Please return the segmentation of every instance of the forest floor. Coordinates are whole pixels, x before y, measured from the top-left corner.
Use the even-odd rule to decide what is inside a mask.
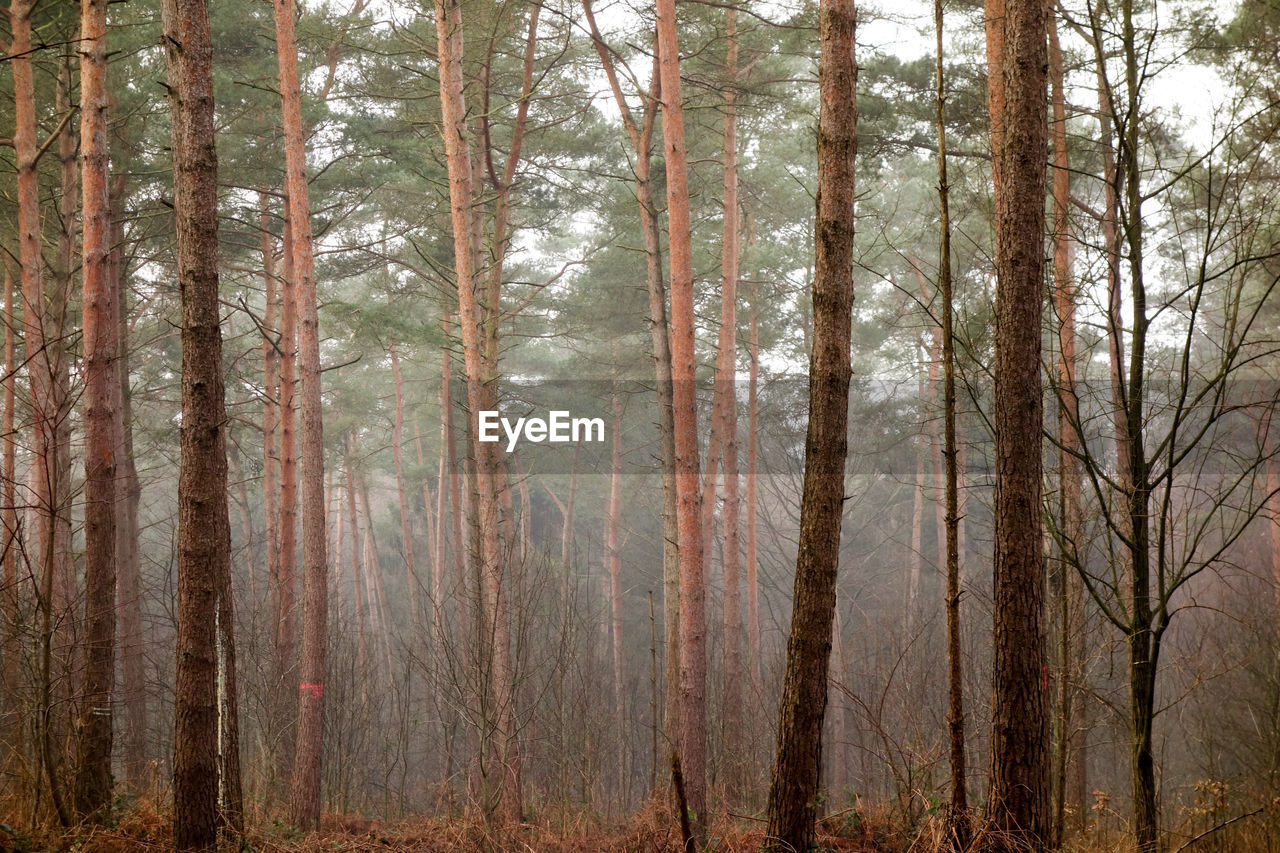
[[[485,851],[532,853],[681,853],[680,829],[670,816],[647,808],[622,825],[608,826],[585,819],[559,819],[520,825],[498,839],[478,821],[421,818],[402,821],[379,821],[356,816],[327,815],[320,833],[302,835],[278,822],[248,828],[242,850],[257,853],[409,853],[481,853]],[[84,826],[70,829],[23,832],[0,823],[0,853],[29,853],[63,851],[79,853],[139,853],[172,850],[171,813],[147,800],[136,801],[107,826]],[[835,853],[899,853],[909,846],[874,832],[864,822],[840,815],[819,825],[818,849]],[[751,819],[713,826],[706,850],[710,853],[745,853],[759,851],[764,840],[763,822],[757,825]]]

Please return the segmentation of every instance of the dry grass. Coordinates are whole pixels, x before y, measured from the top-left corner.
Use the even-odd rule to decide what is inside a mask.
[[[506,830],[500,837],[486,828],[481,820],[470,818],[415,819],[403,821],[379,821],[355,815],[326,814],[319,833],[303,835],[278,822],[249,827],[244,849],[262,853],[385,853],[389,851],[411,851],[418,853],[681,853],[679,826],[668,809],[651,805],[620,825],[605,825],[584,815],[557,815]],[[0,831],[0,853],[48,851],[84,853],[145,853],[172,850],[171,813],[168,807],[150,800],[137,800],[110,827],[84,826],[69,830],[6,834]],[[713,853],[745,853],[759,850],[765,838],[763,824],[747,819],[732,818],[712,826],[707,850]],[[823,849],[837,853],[865,853],[892,849],[878,847],[862,822],[839,820],[824,822],[818,834]],[[229,843],[224,853],[233,851]]]
[[[355,815],[326,814],[320,833],[302,835],[278,822],[255,825],[246,833],[244,849],[260,853],[385,853],[391,851],[427,853],[681,853],[678,825],[668,807],[652,804],[623,823],[608,825],[582,814],[557,814],[510,829],[499,838],[475,818],[414,819],[403,821],[379,821]],[[143,798],[132,803],[111,827],[79,827],[68,831],[0,832],[0,853],[47,851],[61,853],[147,853],[172,850],[171,813],[167,805]],[[825,853],[948,853],[940,820],[932,819],[914,830],[896,826],[889,811],[868,807],[837,812],[819,824],[818,845]],[[1275,850],[1280,834],[1280,816],[1274,807],[1254,819],[1242,820],[1197,838],[1204,828],[1190,825],[1168,834],[1165,840],[1165,853],[1258,853]],[[734,816],[711,826],[708,853],[746,853],[760,850],[765,839],[764,824],[757,819]],[[1133,846],[1123,827],[1095,827],[1065,844],[1062,853],[1132,853]],[[1017,844],[995,836],[990,828],[978,827],[967,853],[978,853],[998,842],[1003,850],[1018,851]],[[233,845],[227,844],[223,853],[233,853]]]

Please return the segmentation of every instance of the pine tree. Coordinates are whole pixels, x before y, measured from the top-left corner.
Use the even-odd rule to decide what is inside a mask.
[[[821,733],[826,706],[845,487],[853,277],[855,162],[857,147],[857,68],[854,49],[856,18],[853,0],[823,0],[819,9],[821,111],[818,132],[818,186],[816,222],[816,264],[812,287],[813,343],[809,364],[809,410],[793,609],[788,644],[778,732],[778,745],[768,797],[768,850],[809,850],[814,842],[818,792],[822,763]]]
[[[227,784],[219,758],[218,629],[220,607],[225,612],[230,555],[224,393],[218,283],[217,157],[215,147],[212,56],[207,0],[165,0],[163,11],[170,100],[178,276],[182,295],[182,341],[183,353],[181,467],[179,486],[177,680],[174,775],[174,845],[180,850],[212,851],[216,848],[219,823],[219,788]]]

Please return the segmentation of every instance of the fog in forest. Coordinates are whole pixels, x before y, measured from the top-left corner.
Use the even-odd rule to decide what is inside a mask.
[[[1249,853],[1280,845],[1280,332],[1279,9],[1273,1],[1093,0],[908,3],[559,0],[12,0],[0,15],[0,244],[4,273],[0,760],[0,850],[1051,851]]]

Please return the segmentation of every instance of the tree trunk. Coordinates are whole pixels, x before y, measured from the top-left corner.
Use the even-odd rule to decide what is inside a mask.
[[[71,817],[62,796],[57,757],[52,731],[53,711],[52,690],[55,562],[54,529],[57,510],[57,427],[59,415],[46,331],[49,321],[44,290],[38,164],[43,149],[38,146],[31,21],[35,0],[11,0],[9,10],[11,29],[10,49],[14,91],[14,149],[16,170],[18,247],[23,308],[22,329],[32,412],[31,460],[29,477],[36,520],[37,561],[40,578],[38,601],[41,621],[40,642],[40,697],[38,705],[37,736],[40,761],[60,823],[68,824]]]
[[[357,653],[361,673],[368,673],[368,646],[366,626],[366,615],[362,595],[362,574],[360,568],[360,534],[358,520],[355,484],[351,457],[349,437],[345,437],[343,466],[345,474],[345,487],[350,538],[351,556],[350,564],[352,585],[352,596],[357,619]],[[364,696],[367,679],[362,679],[362,697]]]
[[[652,142],[661,93],[659,58],[656,37],[650,92],[641,94],[644,106],[641,122],[637,125],[618,80],[612,54],[600,35],[589,0],[584,0],[583,7],[596,49],[636,155],[634,170],[640,219],[645,243],[647,293],[649,300],[649,324],[657,390],[663,503],[663,622],[666,678],[665,688],[664,735],[670,744],[676,744],[679,712],[679,575],[674,433],[672,418],[672,382],[670,342],[666,306],[666,287],[662,268],[661,223],[653,195],[652,168]]]
[[[611,400],[611,423],[612,435],[610,488],[606,527],[606,551],[608,563],[609,596],[612,618],[612,648],[616,737],[618,741],[619,774],[625,780],[630,769],[627,760],[630,750],[630,745],[626,722],[623,638],[622,566],[620,542],[621,512],[622,458],[622,403],[620,395],[620,385],[615,364]],[[614,351],[615,361],[618,355],[615,341]]]
[[[991,158],[994,193],[993,199],[996,217],[998,218],[1002,201],[999,190],[1001,184],[1002,164],[1006,120],[1005,115],[1006,103],[1004,68],[1005,63],[1006,27],[1006,0],[984,0],[984,22],[987,68],[988,111],[990,124]],[[1000,236],[997,230],[995,237],[998,252]]]
[[[301,649],[297,743],[292,783],[291,816],[294,823],[305,830],[318,829],[320,817],[327,609],[327,565],[325,525],[321,382],[316,288],[305,150],[294,21],[295,0],[274,0],[286,168],[286,186],[292,242],[293,290],[298,312],[298,363],[301,424],[301,503],[303,551],[303,625]]]
[[[826,705],[844,493],[850,363],[850,324],[853,299],[854,179],[857,133],[855,10],[852,0],[822,0],[819,11],[821,107],[818,134],[818,186],[816,222],[816,267],[813,282],[813,339],[809,375],[810,412],[807,433],[794,599],[778,732],[778,745],[768,800],[768,846],[775,850],[808,850],[814,841],[822,753],[821,734]]]
[[[468,571],[471,555],[465,545],[463,530],[467,512],[461,488],[462,475],[459,469],[452,391],[453,384],[449,338],[452,324],[450,311],[443,309],[441,323],[446,343],[441,347],[442,386],[441,391],[441,423],[443,447],[447,468],[450,511],[450,532],[458,626],[459,648],[465,659],[467,639],[470,635],[470,623],[466,595]]]
[[[6,698],[2,707],[5,722],[4,735],[8,742],[10,755],[18,752],[21,735],[20,704],[18,697],[18,684],[20,653],[19,599],[17,565],[17,553],[19,540],[18,519],[15,502],[16,490],[16,444],[15,440],[16,370],[16,329],[15,290],[12,269],[7,256],[2,261],[4,268],[4,347],[5,369],[3,384],[4,405],[2,426],[3,440],[2,478],[3,500],[2,522],[3,526],[2,560],[3,572],[3,680]]]
[[[73,348],[68,345],[74,334],[72,291],[76,260],[76,221],[79,173],[77,153],[79,148],[77,126],[68,121],[56,138],[61,180],[57,206],[56,261],[53,265],[51,287],[47,290],[46,301],[52,312],[46,338],[53,361],[52,376],[56,411],[56,458],[53,483],[53,562],[56,587],[55,598],[59,624],[57,640],[62,650],[62,690],[58,700],[66,709],[68,752],[74,735],[72,717],[79,698],[84,673],[83,622],[78,611],[80,600],[73,546],[73,503],[71,436],[74,401],[71,392],[71,367]],[[64,116],[73,110],[74,52],[68,47],[63,54],[57,83],[56,112]]]
[[[116,176],[111,193],[112,227],[110,274],[114,281],[113,289],[116,299],[116,317],[119,329],[117,370],[119,411],[116,557],[117,565],[117,596],[120,626],[118,641],[122,663],[121,701],[124,706],[124,767],[127,788],[135,794],[145,792],[148,776],[146,765],[148,724],[144,647],[145,635],[143,624],[138,512],[141,499],[141,486],[134,458],[132,400],[129,370],[130,349],[129,342],[130,325],[124,284],[123,231],[122,205],[125,185],[123,176]]]
[[[757,554],[757,493],[759,412],[758,389],[759,354],[758,315],[758,284],[753,282],[751,292],[749,360],[746,508],[746,574],[748,601],[748,644],[751,670],[752,700],[758,702],[762,693],[761,654]]]
[[[263,331],[264,390],[262,432],[263,442],[263,497],[266,537],[266,560],[270,607],[273,621],[272,642],[276,647],[277,665],[282,672],[284,667],[279,648],[280,592],[279,588],[281,573],[280,557],[281,499],[283,492],[281,485],[280,431],[282,404],[281,370],[282,360],[280,349],[283,342],[275,339],[279,298],[275,265],[274,238],[270,229],[269,196],[263,191],[259,195],[259,233],[265,300]]]
[[[1080,470],[1077,455],[1082,447],[1076,387],[1076,287],[1072,274],[1072,249],[1070,227],[1070,180],[1067,144],[1063,58],[1059,41],[1056,15],[1050,14],[1048,18],[1049,68],[1052,91],[1054,290],[1059,342],[1058,376],[1059,504],[1060,541],[1058,566],[1053,579],[1057,628],[1058,682],[1054,768],[1054,846],[1060,845],[1065,831],[1065,814],[1069,805],[1077,816],[1084,810],[1083,791],[1072,783],[1073,773],[1078,775],[1083,757],[1083,732],[1075,718],[1076,700],[1081,697],[1081,657],[1072,653],[1078,648],[1083,652],[1082,595],[1076,573],[1080,566],[1083,518]]]
[[[416,632],[420,632],[422,618],[417,575],[403,465],[403,453],[404,393],[398,353],[393,340],[389,344],[389,353],[392,366],[396,405],[393,426],[392,447],[401,525],[402,549],[405,562],[406,582],[411,613],[411,624]],[[423,512],[429,512],[429,498]]]
[[[739,499],[736,394],[736,305],[739,274],[739,216],[737,154],[737,100],[738,48],[736,7],[726,8],[726,83],[723,126],[723,224],[721,309],[716,386],[719,399],[724,485],[722,522],[724,691],[722,716],[726,795],[729,804],[736,804],[743,792],[742,731],[741,589],[739,554]]]
[[[107,0],[83,0],[80,37],[82,204],[83,228],[82,245],[85,459],[85,605],[84,670],[81,700],[75,798],[77,811],[84,816],[98,816],[111,799],[112,701],[115,675],[116,587],[116,474],[118,381],[114,373],[118,344],[117,299],[110,271],[112,220],[108,194],[108,164],[106,67]]]
[[[696,374],[690,208],[675,0],[657,0],[657,35],[666,171],[671,297],[671,349],[673,396],[672,401],[677,503],[677,538],[680,572],[680,692],[678,762],[682,769],[687,811],[695,845],[702,845],[706,836],[706,632],[696,387]]]
[[[218,694],[219,740],[218,744],[220,781],[219,790],[220,817],[228,830],[238,838],[244,834],[244,809],[240,762],[238,689],[234,632],[235,624],[231,568],[229,558],[220,574],[218,596]]]
[[[297,362],[298,356],[296,323],[299,294],[295,248],[297,235],[292,224],[292,205],[287,198],[284,203],[282,276],[280,297],[279,372],[278,420],[280,428],[280,483],[278,543],[274,638],[280,677],[280,698],[286,708],[293,704],[292,678],[298,665],[296,620],[298,495],[297,410]],[[280,769],[285,773],[291,772],[292,759],[287,749]]]
[[[1048,736],[1044,679],[1046,659],[1043,621],[1044,577],[1041,524],[1041,430],[1042,426],[1040,317],[1043,294],[1044,183],[1047,148],[1045,5],[1039,2],[1009,4],[997,60],[1003,74],[1004,115],[993,110],[993,133],[1000,127],[1006,141],[999,145],[996,220],[997,267],[994,424],[996,440],[995,560],[991,815],[995,825],[1009,835],[1009,843],[1045,850],[1050,836]]]
[[[437,664],[442,666],[444,662],[444,592],[447,575],[445,521],[446,493],[446,459],[445,446],[447,439],[442,427],[441,441],[438,454],[436,494],[433,500],[426,474],[422,473],[423,513],[428,525],[428,544],[432,561],[430,597],[432,636],[438,658]],[[413,422],[417,463],[420,471],[426,472],[426,460],[417,410],[414,411]]]
[[[365,521],[365,532],[363,540],[363,564],[370,617],[371,634],[378,643],[382,659],[382,669],[386,683],[390,682],[394,672],[391,658],[389,609],[386,599],[374,532],[374,524],[366,479],[357,473],[356,485]]]
[[[178,850],[214,851],[218,839],[220,777],[216,631],[220,593],[229,577],[229,532],[222,349],[218,296],[217,239],[217,185],[210,30],[206,0],[165,0],[164,13],[170,101],[178,270],[182,296],[183,377],[178,552],[178,636],[174,781],[174,841]]]
[[[947,837],[951,849],[957,853],[967,848],[970,831],[967,797],[965,726],[963,687],[963,647],[960,629],[961,557],[958,454],[956,428],[955,347],[954,334],[954,301],[951,254],[950,193],[948,174],[944,64],[944,12],[942,0],[934,0],[936,47],[935,86],[937,103],[939,223],[940,240],[938,285],[941,304],[941,351],[943,367],[943,456],[945,463],[945,554],[948,691],[948,710],[947,719],[951,794],[946,818]]]
[[[487,383],[486,350],[491,342],[481,340],[481,306],[477,300],[471,213],[473,186],[469,147],[465,136],[462,62],[463,38],[459,0],[436,0],[436,18],[443,125],[450,186],[451,214],[459,306],[459,324],[462,337],[471,437],[478,436],[477,418],[481,409],[495,409]],[[496,722],[494,732],[501,755],[500,794],[485,798],[486,814],[501,824],[518,823],[522,818],[519,763],[514,726],[512,675],[507,645],[497,470],[493,444],[473,441],[470,448],[476,458],[476,528],[480,543],[480,572],[483,583],[482,606],[491,624],[484,627],[491,639],[493,703]]]
[[[916,474],[912,508],[911,545],[911,568],[908,583],[906,624],[909,638],[914,638],[918,630],[921,613],[920,602],[920,587],[924,569],[923,546],[923,516],[925,485],[925,448],[917,442],[916,451]]]
[[[1135,834],[1139,853],[1154,853],[1158,848],[1159,822],[1152,729],[1155,712],[1155,685],[1162,633],[1154,630],[1151,582],[1150,497],[1149,467],[1144,448],[1145,343],[1149,323],[1144,274],[1141,166],[1139,154],[1139,90],[1142,61],[1135,31],[1132,0],[1124,0],[1122,7],[1122,34],[1127,100],[1118,171],[1124,183],[1124,237],[1127,244],[1133,321],[1125,414],[1127,433],[1124,443],[1128,456],[1127,506],[1130,538],[1131,622],[1128,638],[1130,661],[1132,742],[1132,787]]]

